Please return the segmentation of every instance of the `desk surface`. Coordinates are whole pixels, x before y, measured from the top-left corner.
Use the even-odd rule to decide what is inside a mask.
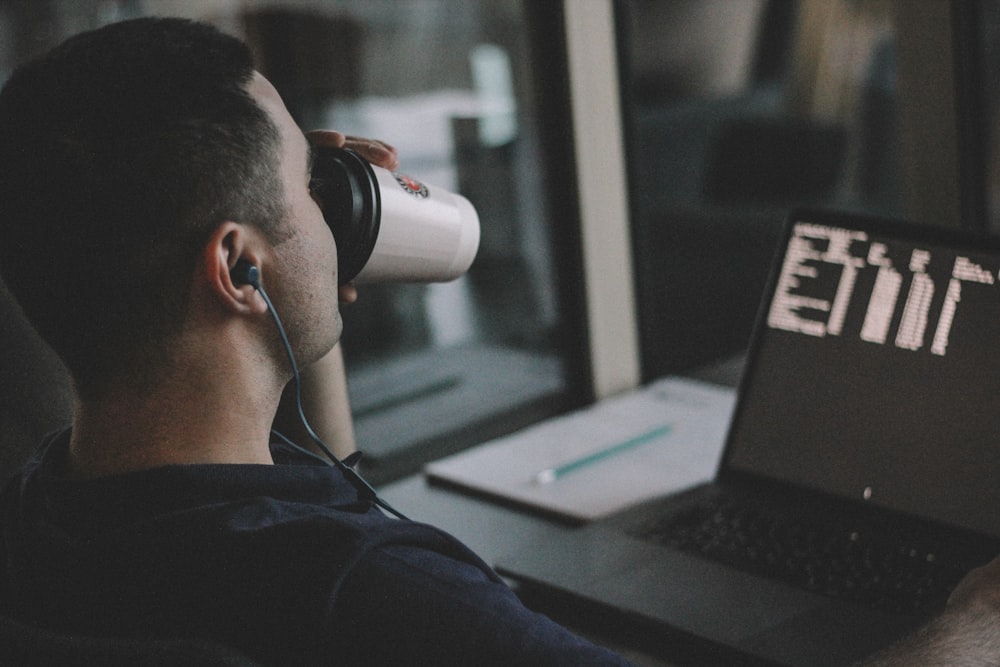
[[[410,518],[442,528],[461,540],[488,563],[494,564],[523,540],[539,536],[557,536],[559,532],[573,530],[571,526],[519,509],[504,506],[494,501],[429,483],[422,474],[417,474],[379,488],[380,495]],[[616,650],[638,665],[652,667],[683,664],[698,664],[697,658],[692,658],[691,648],[639,635],[627,628],[612,628],[599,617],[580,615],[574,605],[550,601],[532,601],[527,604],[597,643]],[[743,359],[737,358],[695,374],[696,378],[731,386],[737,385]]]

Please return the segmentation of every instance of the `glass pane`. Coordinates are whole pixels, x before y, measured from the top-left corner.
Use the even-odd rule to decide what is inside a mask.
[[[748,340],[779,230],[789,209],[800,205],[825,206],[899,216],[902,209],[902,190],[896,13],[891,2],[729,0],[624,0],[618,3],[629,158],[644,376],[650,378],[700,367],[740,353]]]
[[[974,28],[978,33],[969,36],[977,48],[966,53],[972,62],[968,63],[971,70],[979,73],[978,80],[973,83],[981,86],[973,98],[981,107],[970,120],[979,121],[978,129],[983,135],[978,138],[983,149],[982,160],[983,175],[979,184],[986,191],[978,194],[984,197],[988,227],[993,233],[1000,233],[1000,131],[1000,43],[1000,4],[992,0],[979,0],[974,6]]]
[[[362,286],[358,304],[344,308],[344,346],[358,441],[368,460],[366,473],[376,483],[416,469],[425,461],[564,409],[574,401],[567,378],[577,338],[565,338],[567,305],[557,289],[560,279],[553,248],[558,240],[550,207],[551,160],[542,151],[535,92],[539,67],[528,39],[532,32],[525,3],[506,0],[324,0],[276,2],[217,0],[67,0],[46,2],[8,2],[0,4],[0,74],[70,34],[111,21],[153,13],[204,19],[247,39],[258,55],[260,69],[276,86],[303,129],[323,127],[388,141],[399,149],[404,173],[434,185],[462,193],[477,207],[483,233],[477,258],[467,276],[447,284]]]

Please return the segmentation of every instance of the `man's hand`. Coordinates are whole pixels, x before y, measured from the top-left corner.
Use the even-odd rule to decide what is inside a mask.
[[[306,133],[307,138],[313,143],[318,146],[345,148],[355,151],[371,163],[391,171],[398,169],[399,165],[398,154],[396,148],[382,141],[349,136],[337,131],[325,130],[315,130]]]
[[[950,597],[946,611],[913,635],[864,663],[866,667],[907,667],[957,665],[965,667],[986,667],[1000,664],[1000,556],[988,564],[974,570],[964,577]]]
[[[948,603],[949,607],[978,607],[996,614],[1000,614],[1000,556],[991,562],[968,573],[961,581],[953,592]]]

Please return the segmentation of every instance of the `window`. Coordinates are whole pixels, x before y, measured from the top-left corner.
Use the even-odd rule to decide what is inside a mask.
[[[990,0],[972,0],[959,4],[959,35],[964,47],[959,54],[966,87],[963,114],[967,183],[967,193],[970,200],[969,210],[982,217],[988,230],[1000,234],[1000,130],[1000,44],[1000,5]]]
[[[617,3],[630,186],[643,378],[696,369],[740,354],[748,342],[779,230],[791,207],[820,206],[910,219],[927,224],[959,225],[962,213],[952,33],[952,4],[944,0],[923,2],[918,12],[899,0],[622,0]]]

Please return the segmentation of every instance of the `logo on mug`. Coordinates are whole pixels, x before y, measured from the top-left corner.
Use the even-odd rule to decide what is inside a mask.
[[[393,173],[396,180],[405,191],[419,198],[426,198],[429,196],[429,192],[426,186],[417,180],[403,174]]]

